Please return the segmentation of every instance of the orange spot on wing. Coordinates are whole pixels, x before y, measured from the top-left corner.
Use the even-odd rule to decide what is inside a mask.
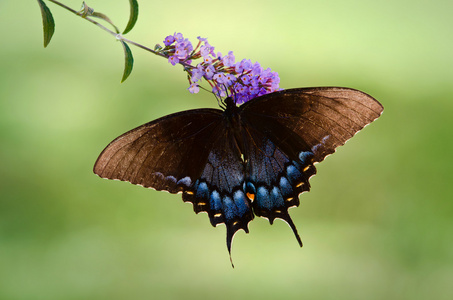
[[[255,198],[255,194],[251,193],[246,193],[246,196],[253,202]]]

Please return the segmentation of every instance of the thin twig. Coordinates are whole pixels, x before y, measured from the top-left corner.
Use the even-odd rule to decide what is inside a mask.
[[[47,0],[59,6],[88,21],[114,36],[117,39],[140,48],[147,51],[159,56],[166,58],[167,58],[165,55],[150,48],[130,40],[115,32],[107,28],[99,23],[88,17],[84,17],[80,15],[77,11],[55,0]],[[182,66],[190,68],[194,68],[193,66],[183,61],[178,63],[182,65]]]

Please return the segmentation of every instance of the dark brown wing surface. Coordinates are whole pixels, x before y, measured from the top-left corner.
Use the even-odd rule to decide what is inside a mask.
[[[273,137],[278,144],[286,144],[290,155],[294,156],[294,152],[313,150],[315,162],[320,162],[329,154],[333,153],[337,147],[342,145],[365,126],[379,117],[383,111],[383,107],[377,100],[365,93],[354,89],[335,87],[318,87],[316,88],[308,88],[290,89],[265,95],[251,100],[242,106],[242,116],[250,124],[262,132],[266,132]],[[293,146],[292,138],[294,134],[300,137],[300,141]],[[309,149],[296,150],[302,145]]]
[[[180,192],[191,185],[200,176],[212,147],[213,142],[212,138],[222,122],[222,111],[213,109],[198,109],[172,114],[142,125],[118,137],[105,148],[95,163],[94,172],[102,178],[122,180],[158,190],[164,190],[174,193]]]
[[[303,245],[288,212],[288,208],[299,205],[298,195],[302,192],[310,189],[309,178],[317,172],[313,163],[322,161],[327,155],[333,153],[337,147],[342,145],[362,128],[380,116],[383,109],[382,105],[369,95],[353,89],[333,87],[321,87],[284,90],[256,98],[241,106],[240,114],[244,129],[247,133],[244,138],[246,163],[245,186],[247,195],[252,195],[254,214],[268,218],[271,224],[275,218],[280,218],[286,221],[293,230],[300,245]]]

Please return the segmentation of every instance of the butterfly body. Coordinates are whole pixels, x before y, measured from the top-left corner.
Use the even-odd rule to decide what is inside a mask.
[[[248,233],[248,223],[256,216],[266,217],[272,225],[275,218],[283,219],[289,224],[302,247],[302,242],[288,213],[288,208],[299,205],[299,194],[310,189],[309,178],[317,172],[313,164],[321,161],[337,147],[342,145],[358,131],[382,114],[382,105],[369,95],[353,89],[332,87],[283,90],[258,97],[238,107],[231,98],[226,98],[226,110],[210,109],[198,109],[172,114],[143,125],[124,134],[110,143],[99,156],[93,171],[103,178],[118,179],[158,190],[164,190],[174,193],[182,192],[184,202],[191,202],[196,213],[203,211],[208,213],[212,226],[225,222],[227,230],[227,247],[230,252],[233,235],[241,229]]]

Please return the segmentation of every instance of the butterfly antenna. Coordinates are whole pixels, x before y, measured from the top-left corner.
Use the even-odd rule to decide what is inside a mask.
[[[237,104],[236,98],[236,94],[234,86],[235,87],[237,84],[237,80],[234,84],[234,85],[231,90],[232,94],[232,99],[233,99],[235,104]]]
[[[221,109],[226,109],[226,107],[223,102],[218,96],[219,95],[217,95],[211,91],[201,86],[198,86],[203,90],[213,94],[215,97],[218,103],[219,107],[223,108]]]
[[[228,90],[229,90],[227,86],[224,84],[223,83],[224,89],[225,89],[227,98],[230,97],[232,98],[235,104],[236,104],[236,97],[235,97],[236,95],[233,87],[231,90],[231,95],[228,94]]]
[[[225,100],[228,96],[228,92],[226,88],[225,84],[222,84],[223,87],[225,91],[226,97],[225,99],[222,98],[220,89],[218,89],[219,95],[218,95],[220,99],[220,100],[224,107],[226,107],[226,103]]]
[[[217,95],[214,92],[214,95],[218,103],[219,107],[223,108],[221,109],[226,109],[226,106],[222,98]]]
[[[225,88],[226,97],[228,98],[229,97],[228,90],[227,86],[224,84],[223,83],[224,90]]]

